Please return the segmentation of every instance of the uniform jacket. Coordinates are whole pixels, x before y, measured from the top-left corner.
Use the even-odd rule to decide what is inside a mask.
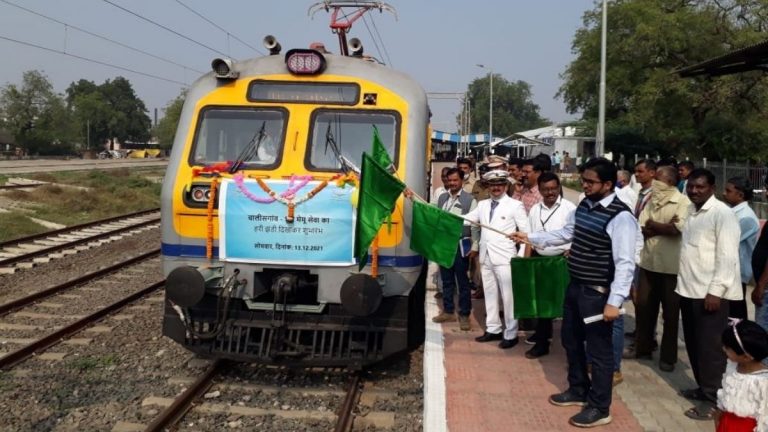
[[[464,216],[465,219],[489,226],[508,234],[518,231],[529,232],[528,221],[525,209],[522,203],[505,195],[498,199],[499,203],[495,210],[493,219],[489,221],[492,199],[488,199],[478,202],[477,207]],[[481,227],[481,233],[479,245],[479,260],[482,264],[488,256],[493,265],[509,265],[511,259],[515,256],[523,256],[524,247],[518,252],[515,242],[503,235]]]

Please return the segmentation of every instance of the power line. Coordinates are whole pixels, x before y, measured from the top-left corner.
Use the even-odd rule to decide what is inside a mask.
[[[150,23],[176,35],[180,37],[196,44],[209,50],[217,53],[226,57],[230,57],[227,54],[209,46],[195,40],[172,29],[168,27],[158,23],[135,12],[116,4],[109,0],[102,0],[102,1],[126,12],[134,16]]]
[[[42,14],[6,0],[0,0],[1,2],[40,17],[62,25],[66,28],[72,28],[79,31],[97,38],[105,40],[112,43],[131,50],[174,65],[180,67],[202,74],[206,72],[201,71],[167,59],[128,45],[111,39],[105,36],[97,34],[76,26]]]
[[[227,30],[212,21],[204,16],[200,13],[189,6],[185,4],[179,0],[174,0],[180,5],[215,27],[222,31],[226,33],[228,37],[232,36],[231,37],[258,53],[265,56],[265,53],[249,44]]]
[[[370,20],[375,32],[381,42],[382,47],[388,63],[389,65],[395,67],[392,63],[391,59],[386,48],[386,46],[378,30],[373,17],[371,15]]]
[[[43,50],[56,53],[101,65],[125,71],[144,76],[172,83],[179,84],[185,87],[189,87],[187,83],[181,82],[151,74],[111,64],[97,60],[73,54],[27,42],[14,39],[0,35],[0,39]]]
[[[380,49],[375,37],[371,31],[370,27],[368,25],[365,15],[363,15],[362,18],[365,25],[371,38],[378,53],[379,57],[384,58],[381,50]]]

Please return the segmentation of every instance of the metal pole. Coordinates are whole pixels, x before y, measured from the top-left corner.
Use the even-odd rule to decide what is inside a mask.
[[[86,150],[89,150],[90,148],[90,122],[88,118],[87,123],[87,141]]]
[[[489,87],[490,85],[489,94],[489,144],[489,151],[490,149],[490,144],[492,141],[493,119],[493,70],[491,67],[480,64],[476,64],[478,67],[489,70]]]
[[[492,141],[493,119],[493,71],[489,66],[490,74],[489,72],[490,86],[489,109],[489,151],[490,149],[490,145]]]
[[[607,29],[607,0],[602,0],[602,17],[601,40],[601,67],[600,74],[599,97],[599,113],[596,148],[598,157],[602,156],[605,152],[605,104],[606,82],[606,51]]]

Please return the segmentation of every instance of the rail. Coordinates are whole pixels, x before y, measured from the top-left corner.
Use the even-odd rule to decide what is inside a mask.
[[[60,329],[0,358],[0,370],[8,370],[29,357],[52,346],[57,344],[63,339],[81,330],[94,322],[115,311],[121,309],[125,306],[155,291],[164,286],[165,280],[150,285],[75,322]]]
[[[17,244],[31,242],[36,240],[74,231],[113,222],[134,217],[145,216],[143,215],[159,212],[160,208],[154,208],[116,216],[108,218],[71,226],[56,230],[48,231],[42,233],[0,242],[0,248]]]
[[[214,378],[219,374],[227,362],[226,360],[218,359],[208,367],[206,371],[166,409],[146,427],[145,432],[159,432],[173,427],[180,421],[191,407],[194,401],[203,395],[210,387]]]
[[[160,254],[160,248],[152,251],[136,256],[114,265],[98,270],[47,289],[42,290],[4,304],[0,305],[0,316],[5,315],[15,310],[78,285],[85,283],[125,267]]]
[[[97,234],[80,239],[58,245],[52,246],[16,256],[7,258],[0,260],[0,267],[5,267],[43,255],[45,255],[75,246],[108,237],[138,228],[160,222],[160,218],[154,218],[149,220],[141,222],[125,227],[120,228],[103,233]]]

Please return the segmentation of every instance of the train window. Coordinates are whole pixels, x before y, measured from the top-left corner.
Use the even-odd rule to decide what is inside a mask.
[[[245,167],[260,168],[278,166],[282,153],[287,115],[286,110],[274,108],[264,109],[220,107],[206,107],[201,113],[191,155],[190,163],[194,165],[204,165],[218,162],[235,161],[243,155],[251,155],[244,162]]]
[[[360,91],[360,85],[353,83],[294,82],[256,80],[249,83],[248,100],[254,102],[271,102],[325,104],[354,105],[358,103]]]
[[[322,109],[314,111],[312,122],[311,141],[305,159],[307,168],[311,170],[327,170],[336,171],[341,170],[342,164],[353,164],[355,169],[359,169],[363,152],[370,152],[374,125],[377,127],[382,142],[397,166],[398,160],[398,148],[400,116],[397,112],[391,111],[356,110],[326,110]]]

